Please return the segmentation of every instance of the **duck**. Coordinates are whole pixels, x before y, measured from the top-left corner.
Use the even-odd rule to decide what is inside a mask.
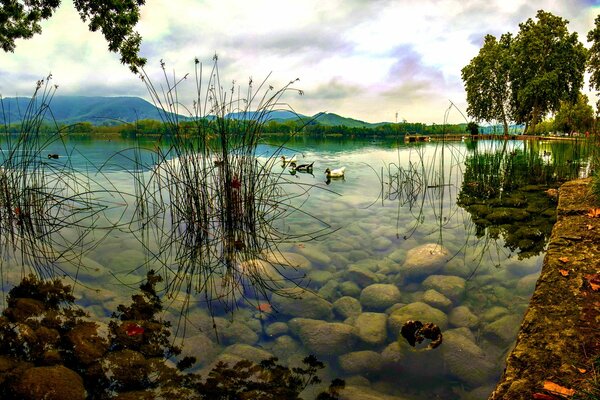
[[[328,167],[325,171],[327,178],[340,178],[344,177],[345,169],[345,167],[341,167],[336,169],[330,170]]]
[[[48,159],[58,159],[59,157],[59,155],[57,154],[48,154]]]
[[[312,172],[314,162],[313,162],[309,164],[303,164],[297,165],[295,161],[291,161],[289,165],[290,169],[297,171],[304,172]]]
[[[293,155],[290,159],[286,159],[286,157],[282,155],[281,158],[283,166],[285,166],[287,164],[295,163],[296,161],[295,155],[294,157]]]

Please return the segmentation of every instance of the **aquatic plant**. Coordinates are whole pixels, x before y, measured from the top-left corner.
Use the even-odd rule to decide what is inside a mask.
[[[22,113],[18,134],[8,133],[11,121],[7,118],[11,113],[5,108],[0,96],[0,118],[3,137],[0,153],[0,264],[3,276],[10,271],[24,275],[32,272],[41,277],[52,277],[56,274],[67,275],[76,281],[80,258],[84,253],[98,243],[98,237],[91,237],[91,229],[109,205],[98,200],[104,189],[88,175],[77,172],[69,159],[75,150],[68,148],[58,127],[51,133],[41,131],[42,123],[53,121],[50,104],[58,86],[52,84],[50,75],[45,79],[39,80],[32,96]]]
[[[156,290],[162,279],[151,271],[140,287],[140,292],[133,295],[131,305],[119,305],[106,331],[101,324],[90,321],[85,313],[75,305],[70,286],[63,284],[60,280],[40,281],[32,274],[9,292],[8,305],[0,317],[0,395],[9,400],[38,398],[107,399],[122,396],[126,398],[229,399],[300,399],[300,393],[309,386],[321,383],[318,373],[325,365],[313,356],[306,357],[301,367],[290,368],[277,363],[277,359],[265,360],[257,364],[243,359],[232,366],[220,362],[212,368],[207,377],[181,372],[195,362],[188,358],[181,359],[176,369],[168,365],[165,360],[181,350],[169,343],[169,324],[158,317],[162,307]],[[344,381],[334,380],[327,390],[317,395],[316,400],[335,400],[344,386]]]
[[[287,92],[303,93],[293,87],[296,79],[278,90],[267,84],[267,78],[256,86],[251,78],[244,93],[234,83],[229,90],[224,90],[216,58],[207,77],[203,76],[203,66],[197,59],[194,67],[195,98],[191,107],[184,106],[179,98],[180,86],[189,76],[179,79],[166,74],[165,64],[161,62],[165,82],[158,91],[146,73],[142,76],[154,103],[159,109],[166,127],[165,145],[151,149],[153,160],[150,173],[138,172],[134,175],[137,201],[135,225],[139,228],[138,236],[151,256],[149,262],[158,262],[162,267],[160,271],[165,278],[167,296],[176,297],[182,293],[186,298],[183,309],[191,302],[203,302],[212,313],[216,308],[226,312],[234,310],[240,300],[255,302],[267,300],[283,286],[301,284],[303,276],[293,280],[289,271],[295,267],[284,267],[276,260],[283,260],[277,246],[284,241],[309,240],[328,231],[329,226],[321,221],[322,230],[314,231],[289,230],[285,221],[293,212],[308,215],[302,208],[302,196],[312,189],[313,185],[301,186],[287,178],[282,169],[276,169],[283,146],[274,148],[270,155],[256,154],[263,127],[274,110],[289,107],[281,98]],[[300,186],[300,191],[286,191],[286,185]]]

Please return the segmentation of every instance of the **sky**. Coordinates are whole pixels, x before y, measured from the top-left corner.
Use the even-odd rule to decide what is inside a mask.
[[[281,99],[300,114],[313,115],[319,112],[329,112],[369,122],[399,121],[443,124],[449,104],[455,104],[448,113],[447,123],[464,123],[467,105],[460,71],[478,52],[486,34],[499,35],[506,32],[518,33],[518,24],[534,17],[540,8],[569,20],[568,30],[577,33],[584,46],[589,47],[586,37],[600,11],[600,0],[252,0],[146,0],[136,29],[143,37],[141,55],[148,59],[146,71],[156,88],[165,81],[159,63],[163,60],[170,79],[194,73],[194,58],[202,61],[205,73],[212,65],[213,56],[217,53],[221,81],[225,87],[237,86],[244,92],[251,77],[255,88],[264,80],[276,90],[299,78],[291,87],[303,92],[289,90]],[[17,40],[15,53],[0,52],[0,94],[4,97],[31,96],[37,80],[52,74],[52,83],[59,85],[57,95],[116,96],[138,96],[150,100],[145,84],[119,61],[119,56],[108,51],[106,42],[100,32],[90,32],[77,13],[71,1],[63,1],[53,17],[42,24],[42,33],[29,40]],[[181,83],[180,102],[192,106],[195,86],[192,78]],[[595,101],[594,95],[586,85],[582,91]]]

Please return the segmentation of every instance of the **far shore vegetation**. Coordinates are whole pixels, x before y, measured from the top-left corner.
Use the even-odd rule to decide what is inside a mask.
[[[433,124],[402,122],[398,123],[381,123],[374,126],[354,127],[339,125],[324,125],[314,121],[307,123],[299,118],[282,121],[269,121],[264,124],[264,135],[293,135],[324,136],[354,138],[396,138],[400,136],[413,135],[433,136],[440,135],[504,134],[503,127],[498,125],[484,126],[479,126],[472,123],[450,124]],[[154,137],[168,137],[170,129],[161,121],[145,119],[132,123],[95,125],[89,122],[66,124],[47,123],[40,125],[38,133],[51,135],[57,132],[69,136],[86,136],[118,138]],[[555,117],[544,120],[527,133],[531,135],[553,135],[566,136],[596,132],[596,120],[592,113],[591,107],[587,108],[582,104],[580,109],[560,111]],[[22,130],[21,124],[17,123],[8,126],[4,126],[0,134],[19,134]],[[189,131],[191,136],[196,122],[185,121],[179,123],[182,132]],[[508,134],[523,134],[523,126],[514,125],[510,129]],[[569,103],[564,106],[572,107]]]

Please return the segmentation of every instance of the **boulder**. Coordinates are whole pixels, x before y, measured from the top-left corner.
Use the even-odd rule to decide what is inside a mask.
[[[73,354],[78,361],[85,365],[88,365],[98,360],[105,354],[109,347],[109,343],[107,339],[99,335],[97,330],[98,326],[95,322],[81,322],[74,327],[66,336],[68,342],[73,351]]]
[[[355,317],[362,313],[362,308],[361,303],[353,297],[348,296],[344,296],[336,300],[333,304],[333,309],[334,313],[344,319],[351,317]]]
[[[293,318],[288,324],[291,330],[300,340],[307,349],[318,356],[327,356],[343,354],[348,352],[353,349],[357,340],[356,327],[342,323],[331,323],[319,320],[303,318]]]
[[[351,265],[348,269],[346,273],[347,279],[354,282],[361,287],[365,287],[370,285],[379,281],[379,279],[375,273],[366,268],[354,265]]]
[[[23,400],[37,400],[41,399],[50,400],[63,400],[67,399],[71,400],[86,399],[86,392],[83,383],[83,379],[74,371],[63,366],[57,365],[46,367],[34,367],[26,370],[12,383],[11,388],[16,397]]]
[[[412,277],[420,277],[432,274],[438,271],[446,262],[450,255],[450,252],[444,247],[435,243],[427,243],[408,250],[405,261],[402,267],[402,271],[405,276]]]
[[[379,392],[367,387],[360,386],[348,385],[340,392],[339,400],[406,400],[406,397],[400,397],[389,395]]]
[[[280,289],[272,299],[272,305],[275,310],[283,314],[295,317],[301,317],[315,319],[327,319],[331,316],[333,307],[331,303],[323,299],[314,293],[310,291],[298,288]]]
[[[338,360],[341,370],[348,374],[356,374],[368,376],[380,372],[383,366],[383,361],[382,357],[379,353],[372,351],[366,350],[364,351],[358,351],[349,353],[339,356]]]
[[[463,294],[465,290],[466,283],[465,279],[457,276],[439,275],[431,275],[423,281],[423,286],[427,289],[434,289],[454,301],[458,300]]]
[[[453,330],[444,332],[444,341],[441,347],[443,360],[449,372],[459,380],[473,387],[480,386],[489,382],[499,373],[493,360],[489,359],[485,352],[466,336]]]
[[[447,310],[452,305],[452,301],[445,296],[434,289],[429,289],[423,294],[422,301],[430,305],[435,308],[443,310]]]
[[[275,322],[266,326],[265,330],[265,334],[271,337],[275,337],[283,335],[287,333],[289,329],[286,323],[282,322]]]
[[[417,320],[423,323],[435,323],[442,331],[448,326],[448,319],[445,313],[422,302],[415,302],[394,310],[388,318],[388,327],[393,339],[397,338],[403,325],[409,320]]]
[[[365,309],[380,311],[382,311],[401,301],[401,295],[397,286],[392,284],[372,284],[363,289],[360,296],[360,302]]]
[[[476,326],[479,322],[479,318],[474,314],[471,311],[467,306],[458,306],[453,309],[448,316],[449,323],[456,327],[463,327],[472,328]]]
[[[386,329],[388,316],[383,313],[377,313],[367,312],[359,315],[355,320],[354,325],[357,329],[357,335],[362,341],[370,345],[380,345],[384,343],[387,337],[387,331]]]
[[[226,354],[236,356],[240,358],[252,361],[256,363],[259,363],[274,356],[271,353],[261,349],[245,344],[235,344],[225,348],[222,354]]]
[[[483,330],[484,335],[503,342],[505,345],[515,340],[522,320],[521,316],[511,314],[503,316],[496,320],[486,325]]]

